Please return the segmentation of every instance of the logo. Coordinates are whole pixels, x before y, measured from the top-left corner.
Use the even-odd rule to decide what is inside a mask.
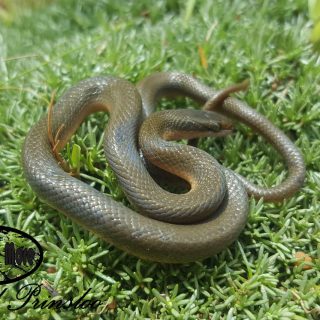
[[[36,271],[39,267],[43,259],[43,251],[40,245],[33,237],[22,231],[10,227],[0,226],[0,285],[15,282],[27,277]]]

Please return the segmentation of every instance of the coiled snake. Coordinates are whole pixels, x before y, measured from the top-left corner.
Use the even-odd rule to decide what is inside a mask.
[[[48,123],[46,115],[32,127],[25,140],[22,156],[25,177],[38,196],[55,208],[112,244],[132,254],[145,259],[170,263],[182,263],[203,259],[221,251],[234,241],[245,226],[248,212],[247,194],[270,201],[278,201],[290,196],[301,187],[305,176],[305,165],[300,152],[288,138],[264,117],[237,99],[229,97],[226,91],[215,91],[186,74],[173,72],[154,74],[144,79],[137,87],[125,80],[110,76],[87,79],[70,88],[60,99],[53,109],[51,124],[53,133],[60,130],[56,151],[60,151],[88,114],[103,110],[109,112],[110,116],[104,137],[105,141],[104,148],[106,157],[128,199],[136,208],[137,212],[130,209],[64,171],[57,162],[48,135]],[[266,189],[254,185],[241,176],[223,167],[207,153],[194,147],[172,142],[176,137],[195,138],[216,133],[230,126],[228,118],[238,119],[267,139],[282,156],[288,168],[288,177],[277,186]],[[182,194],[171,193],[161,188],[149,174],[139,150],[139,145],[147,161],[187,181],[191,190]],[[204,109],[214,108],[216,112],[200,110],[177,110],[154,112],[159,97],[181,95],[187,96],[205,105]]]

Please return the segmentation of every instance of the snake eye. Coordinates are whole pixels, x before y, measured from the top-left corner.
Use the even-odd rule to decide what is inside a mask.
[[[232,130],[234,127],[232,123],[233,122],[224,122],[220,123],[220,129],[223,130]]]
[[[217,132],[221,130],[221,128],[220,123],[216,121],[212,121],[210,124],[209,129],[209,131],[212,131]]]

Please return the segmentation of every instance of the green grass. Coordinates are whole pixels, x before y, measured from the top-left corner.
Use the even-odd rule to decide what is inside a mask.
[[[186,4],[174,0],[151,2],[60,0],[56,1],[32,1],[32,7],[25,1],[1,1],[0,30],[0,224],[18,228],[34,236],[46,251],[44,261],[38,272],[18,283],[2,286],[9,289],[0,299],[0,311],[1,319],[232,319],[320,319],[320,249],[319,245],[320,145],[320,61],[309,42],[310,25],[306,1],[190,1]],[[247,224],[238,241],[225,251],[204,261],[177,266],[157,264],[143,261],[124,253],[100,240],[39,200],[23,178],[20,160],[21,147],[28,130],[46,110],[53,90],[57,89],[57,97],[81,79],[98,75],[113,74],[135,82],[154,72],[176,70],[195,75],[214,88],[221,88],[249,77],[251,84],[249,92],[237,95],[265,115],[288,135],[302,151],[307,165],[307,178],[303,189],[294,197],[279,204],[250,201],[250,215]],[[244,126],[239,126],[237,133],[221,141],[203,140],[201,146],[219,159],[222,163],[262,185],[272,185],[284,177],[285,169],[281,159],[270,146]],[[126,201],[110,169],[106,166],[101,144],[105,115],[92,116],[82,127],[74,140],[81,148],[81,176],[94,186],[121,201]],[[69,295],[80,296],[90,287],[92,297],[102,300],[106,306],[100,315],[87,310],[59,312],[26,308],[10,313],[6,306],[22,303],[15,298],[16,290],[25,283],[39,283],[45,279],[64,297]],[[312,258],[311,269],[305,270],[302,265],[295,266],[296,251],[303,251]],[[163,102],[162,107],[183,107],[193,104],[189,101],[180,100],[176,102]],[[198,47],[202,48],[207,58],[208,68],[204,68],[200,62]]]

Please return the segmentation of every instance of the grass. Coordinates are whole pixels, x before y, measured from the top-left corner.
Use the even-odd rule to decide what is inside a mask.
[[[46,251],[44,261],[38,272],[18,283],[2,286],[0,290],[9,288],[0,299],[1,319],[247,319],[319,319],[320,307],[319,187],[320,183],[320,104],[319,99],[320,61],[309,42],[310,25],[306,1],[187,1],[158,1],[152,4],[145,0],[137,2],[80,0],[34,1],[1,1],[0,28],[0,223],[23,230],[35,237]],[[307,178],[303,189],[292,198],[279,204],[269,204],[250,200],[250,215],[245,229],[236,243],[220,254],[201,262],[175,266],[142,261],[120,251],[97,238],[39,200],[23,178],[20,160],[21,147],[27,132],[39,117],[46,112],[52,91],[57,90],[57,97],[81,79],[103,74],[112,74],[137,82],[154,71],[177,70],[195,75],[215,88],[221,88],[249,77],[251,84],[249,92],[237,95],[265,115],[288,135],[302,151],[307,165]],[[244,126],[239,126],[237,133],[221,141],[201,140],[201,147],[218,158],[222,163],[262,185],[271,185],[280,181],[286,173],[280,158],[271,147]],[[126,201],[113,174],[106,165],[101,146],[101,138],[106,116],[98,115],[92,117],[81,127],[73,141],[81,147],[80,170],[83,179],[120,201]],[[102,300],[104,305],[99,314],[86,310],[56,312],[45,309],[34,310],[31,306],[10,313],[6,306],[22,304],[16,298],[17,289],[26,283],[39,283],[45,279],[63,296],[79,297],[89,288],[93,289],[87,296]],[[162,107],[175,108],[193,105],[189,100],[163,101]],[[308,266],[296,263],[295,255],[300,250],[312,258]],[[71,149],[66,151],[67,158],[72,156]],[[49,296],[43,290],[42,300]]]

